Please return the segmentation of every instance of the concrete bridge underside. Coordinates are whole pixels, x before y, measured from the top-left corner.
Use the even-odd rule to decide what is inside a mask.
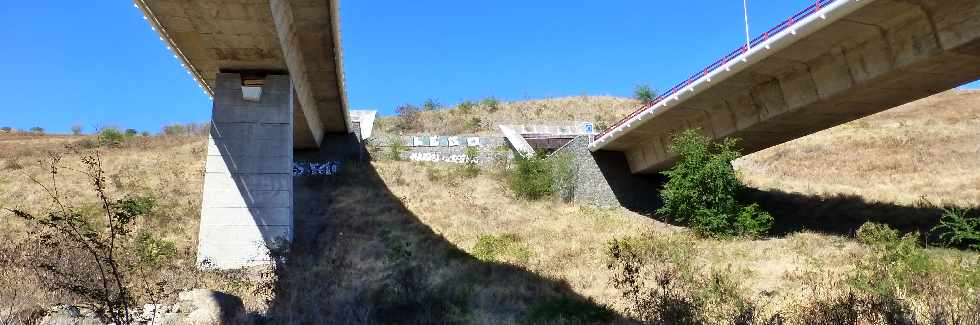
[[[244,76],[255,75],[289,75],[295,100],[293,116],[293,147],[298,148],[318,148],[325,133],[350,133],[350,126],[343,78],[337,0],[134,0],[134,4],[143,11],[149,22],[207,92],[214,96],[242,96],[233,92],[217,93],[218,73],[239,73]]]
[[[709,81],[705,89],[692,89],[679,95],[674,105],[655,109],[647,120],[633,121],[616,136],[593,143],[591,150],[622,151],[633,173],[653,173],[669,167],[677,157],[666,150],[671,136],[686,128],[700,128],[704,134],[716,138],[734,136],[743,139],[744,152],[750,153],[940,92],[980,78],[980,0],[849,0],[862,7],[844,16],[824,18],[832,21],[819,30],[779,48],[773,46],[770,54],[726,79]]]

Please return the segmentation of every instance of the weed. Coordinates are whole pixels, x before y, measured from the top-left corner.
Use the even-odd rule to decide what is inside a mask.
[[[515,234],[504,234],[502,235],[483,235],[479,236],[478,241],[473,248],[473,255],[477,258],[484,261],[496,261],[500,262],[507,261],[511,261],[522,264],[527,262],[532,254],[528,247],[522,243],[519,237]]]

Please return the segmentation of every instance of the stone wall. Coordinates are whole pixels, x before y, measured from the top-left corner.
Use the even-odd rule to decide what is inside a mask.
[[[623,153],[619,152],[606,151],[590,152],[588,148],[589,140],[588,136],[579,136],[553,153],[551,160],[566,154],[571,157],[573,174],[572,185],[566,196],[574,203],[609,207],[616,207],[621,206],[640,212],[653,213],[660,205],[659,192],[663,179],[661,175],[635,175],[631,173]]]

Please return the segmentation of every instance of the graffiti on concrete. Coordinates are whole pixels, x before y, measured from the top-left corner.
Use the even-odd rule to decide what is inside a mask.
[[[480,137],[466,137],[452,136],[411,136],[407,142],[408,147],[439,147],[443,146],[454,147],[463,145],[465,140],[465,146],[481,146],[483,142]]]
[[[409,155],[409,160],[413,161],[428,162],[444,162],[462,164],[467,163],[468,159],[466,155],[442,155],[438,153],[426,152],[414,152]],[[474,158],[472,162],[477,164],[476,158]]]
[[[331,161],[327,162],[294,162],[292,170],[293,172],[293,176],[322,176],[333,175],[337,173],[341,165],[341,161]]]

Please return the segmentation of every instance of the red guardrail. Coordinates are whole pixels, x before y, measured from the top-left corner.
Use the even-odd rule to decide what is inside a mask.
[[[648,108],[657,105],[666,98],[670,97],[690,85],[697,80],[720,68],[732,60],[736,59],[738,56],[747,52],[750,47],[754,47],[761,44],[769,39],[769,37],[783,31],[796,24],[800,21],[818,12],[826,6],[840,0],[817,0],[815,3],[800,11],[786,20],[753,39],[749,43],[738,48],[688,78],[657,97],[651,102],[643,104],[638,108],[620,120],[601,132],[595,139],[600,139],[612,130],[621,125],[633,117],[644,111]]]

